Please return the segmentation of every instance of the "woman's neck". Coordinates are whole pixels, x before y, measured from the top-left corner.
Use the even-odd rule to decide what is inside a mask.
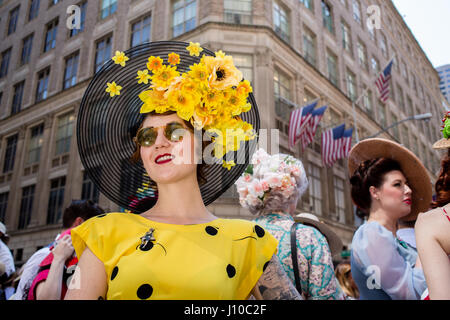
[[[369,217],[368,222],[376,221],[377,222],[384,227],[393,233],[394,237],[396,237],[396,233],[398,228],[397,223],[397,219],[392,217],[382,209],[376,209],[378,210],[371,211]]]
[[[187,177],[186,179],[177,181],[176,183],[164,184],[158,184],[158,199],[154,207],[142,214],[144,216],[150,219],[159,218],[162,220],[174,223],[196,223],[207,222],[215,219],[216,217],[208,211],[204,204],[197,181]]]

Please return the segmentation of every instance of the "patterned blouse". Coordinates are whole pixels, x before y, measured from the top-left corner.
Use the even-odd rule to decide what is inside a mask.
[[[344,295],[335,276],[331,253],[326,238],[315,228],[299,224],[297,226],[297,253],[299,265],[299,273],[302,291],[308,300],[344,300]],[[273,213],[261,216],[255,219],[255,222],[269,232],[279,241],[277,254],[285,271],[290,279],[295,285],[295,278],[293,270],[291,254],[290,235],[291,226],[295,223],[293,217],[287,213]]]

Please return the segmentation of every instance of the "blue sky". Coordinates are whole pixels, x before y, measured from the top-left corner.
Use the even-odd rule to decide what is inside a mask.
[[[445,64],[450,64],[450,0],[393,0],[393,2],[424,51],[435,68]]]

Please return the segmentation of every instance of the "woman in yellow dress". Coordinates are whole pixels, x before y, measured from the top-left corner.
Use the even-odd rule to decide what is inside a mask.
[[[117,52],[112,62],[105,64],[86,90],[80,109],[77,129],[80,157],[91,178],[106,196],[131,212],[113,212],[89,220],[72,230],[72,239],[79,263],[65,299],[247,299],[252,295],[258,299],[302,299],[284,273],[276,256],[277,241],[261,227],[247,220],[218,218],[206,207],[234,183],[248,164],[249,153],[255,148],[250,142],[254,141],[259,124],[256,104],[248,81],[241,81],[242,73],[235,68],[231,58],[220,51],[214,54],[194,43],[170,42],[156,42],[133,48],[125,53]],[[209,134],[210,144],[205,143],[199,134]],[[148,58],[146,70],[141,70],[143,57]],[[132,85],[130,75],[138,79],[137,84]],[[151,86],[142,86],[151,80]],[[198,162],[199,151],[202,157]]]

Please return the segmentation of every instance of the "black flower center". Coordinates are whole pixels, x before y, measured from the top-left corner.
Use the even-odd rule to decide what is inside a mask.
[[[217,81],[222,81],[225,77],[225,71],[221,69],[218,69],[216,72]]]

